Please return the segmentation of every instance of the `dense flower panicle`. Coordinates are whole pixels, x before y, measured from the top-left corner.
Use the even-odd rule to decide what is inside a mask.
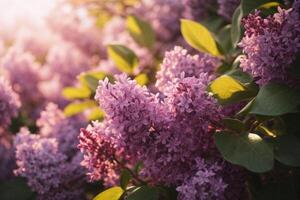
[[[63,3],[56,6],[48,17],[48,25],[52,28],[54,32],[58,33],[64,40],[72,43],[84,53],[88,55],[101,55],[103,52],[103,46],[101,42],[100,35],[99,31],[95,27],[95,23],[88,13],[86,9],[82,7],[77,9],[72,6],[68,4]]]
[[[18,135],[15,140],[16,154],[17,164],[18,168],[15,172],[16,174],[27,178],[29,186],[39,193],[43,194],[47,193],[53,189],[57,189],[60,185],[61,176],[65,172],[64,168],[64,164],[66,159],[65,155],[64,155],[57,150],[58,145],[55,139],[41,138],[37,135],[30,134],[28,130],[22,129]]]
[[[244,71],[251,73],[256,80],[258,84],[263,85],[271,81],[280,82],[285,82],[293,85],[296,80],[291,74],[291,65],[295,60],[299,52],[300,46],[300,1],[295,1],[292,8],[288,10],[278,8],[278,13],[275,14],[264,19],[259,15],[259,12],[255,12],[254,14],[250,14],[247,18],[243,20],[244,26],[246,30],[245,35],[240,44],[245,54],[245,57],[241,59],[241,66]]]
[[[213,73],[220,62],[220,60],[207,54],[201,53],[194,55],[190,55],[187,50],[182,48],[183,47],[176,46],[173,50],[166,52],[161,67],[160,71],[158,71],[156,77],[157,79],[156,86],[159,90],[164,91],[166,87],[178,78],[184,73],[184,77],[199,77],[203,72],[211,74]]]
[[[73,85],[76,80],[76,76],[82,72],[88,70],[90,67],[88,59],[82,52],[75,48],[72,44],[66,42],[62,42],[53,46],[49,51],[46,58],[45,71],[44,73],[51,76],[50,79],[56,76],[59,77],[59,83],[63,86]]]
[[[35,62],[35,59],[30,53],[24,52],[16,46],[10,48],[3,58],[1,64],[4,70],[5,75],[11,84],[14,91],[19,94],[20,98],[24,105],[29,105],[37,102],[43,98],[39,90],[38,85],[39,81],[41,81],[41,75],[40,71],[41,67],[38,63]]]
[[[225,18],[226,20],[230,21],[235,10],[238,6],[240,2],[240,0],[218,0],[219,7],[218,10],[218,14]]]
[[[223,167],[218,163],[214,163],[210,164],[206,161],[202,159],[196,159],[197,163],[196,169],[196,173],[192,176],[186,178],[182,185],[176,188],[179,193],[178,200],[209,200],[207,199],[225,200],[224,194],[225,190],[228,185],[227,185],[219,174]]]
[[[205,89],[209,80],[209,76],[206,74],[202,74],[198,79],[194,77],[189,77],[177,80],[178,82],[171,85],[165,98],[164,103],[168,110],[168,119],[167,123],[168,127],[157,134],[155,144],[151,150],[155,152],[156,157],[148,155],[144,157],[155,158],[154,160],[142,160],[145,164],[145,168],[148,167],[145,173],[149,176],[168,184],[178,184],[182,182],[186,176],[190,174],[195,165],[195,158],[201,156],[215,159],[219,157],[212,136],[211,126],[219,122],[222,116],[221,107],[217,104],[216,100],[209,96]]]
[[[7,127],[10,123],[12,118],[17,116],[18,110],[21,104],[19,98],[19,97],[12,89],[12,88],[6,80],[2,77],[0,77],[0,123],[0,127],[5,128],[3,127]]]
[[[55,138],[42,138],[42,136],[30,134],[26,128],[22,128],[20,133],[17,136],[15,140],[16,157],[17,169],[15,170],[15,174],[26,178],[30,187],[36,192],[38,193],[38,199],[57,200],[64,199],[68,200],[73,198],[82,196],[82,190],[81,185],[84,180],[83,175],[84,171],[79,164],[81,154],[76,154],[69,162],[67,156],[58,149],[59,144]]]
[[[39,128],[41,137],[45,137],[47,138],[51,137],[56,139],[59,145],[58,147],[60,151],[67,155],[68,157],[72,157],[78,152],[77,148],[78,140],[77,138],[79,134],[80,127],[84,126],[84,124],[80,118],[67,118],[59,108],[56,104],[49,103],[44,111],[41,112],[41,116],[37,121],[37,125]]]
[[[109,124],[112,134],[118,134],[113,137],[118,137],[118,146],[123,148],[131,154],[136,155],[145,148],[141,143],[147,144],[151,140],[149,136],[151,133],[150,129],[156,130],[160,127],[154,127],[162,120],[158,113],[161,107],[156,102],[155,96],[148,91],[146,87],[141,87],[133,80],[129,80],[126,75],[115,76],[116,80],[115,84],[109,83],[108,79],[99,82],[99,85],[97,89],[95,99],[99,102],[100,106],[106,114],[106,120]]]
[[[114,138],[109,135],[105,135],[105,124],[97,122],[93,122],[93,124],[88,126],[86,129],[82,129],[79,138],[80,142],[78,146],[84,155],[84,159],[81,164],[88,169],[88,175],[91,181],[99,180],[103,180],[106,186],[111,186],[117,183],[118,177],[120,173],[121,168],[118,162],[124,162],[120,159],[124,159],[125,155],[123,155],[123,152],[117,149],[114,143]]]

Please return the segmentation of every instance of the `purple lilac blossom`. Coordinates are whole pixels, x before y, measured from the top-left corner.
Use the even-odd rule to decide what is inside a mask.
[[[244,26],[246,30],[240,45],[243,49],[245,57],[241,59],[241,68],[245,71],[250,73],[256,79],[258,84],[263,85],[271,81],[276,82],[282,82],[294,85],[296,81],[294,77],[291,74],[291,65],[296,58],[299,52],[300,46],[300,1],[295,1],[291,9],[286,10],[279,8],[277,13],[266,18],[265,19],[260,16],[258,10],[243,20]]]
[[[25,106],[31,105],[38,102],[43,98],[38,87],[38,84],[41,79],[41,75],[40,71],[41,67],[38,63],[35,62],[35,59],[30,53],[26,52],[15,46],[9,49],[2,59],[1,64],[4,70],[5,77],[8,79],[11,84],[14,91],[19,95],[22,102]]]
[[[53,104],[48,104],[45,110],[41,112],[41,117],[36,121],[40,131],[39,134],[30,134],[27,128],[22,128],[20,132],[17,135],[14,143],[16,151],[17,168],[14,174],[27,178],[29,186],[38,193],[38,199],[47,199],[51,200],[66,199],[83,199],[83,190],[82,186],[85,180],[85,169],[79,164],[83,160],[83,156],[77,148],[78,142],[79,128],[85,125],[79,120],[81,119],[66,118],[61,110],[59,110],[57,105]]]
[[[19,97],[12,89],[12,88],[6,80],[2,77],[0,77],[0,123],[0,127],[7,127],[10,123],[12,118],[17,116],[18,110],[21,104],[19,98]]]
[[[78,140],[77,138],[79,134],[80,126],[81,128],[84,124],[79,117],[75,118],[73,117],[67,118],[63,113],[58,107],[58,106],[50,102],[46,107],[44,111],[41,112],[40,117],[37,121],[37,125],[40,131],[39,134],[43,137],[50,138],[48,137],[56,138],[59,144],[58,149],[69,157],[73,157],[78,151],[77,148]]]
[[[80,143],[78,146],[84,155],[84,159],[81,164],[86,167],[88,171],[87,175],[90,177],[90,181],[103,180],[106,187],[107,186],[112,186],[118,183],[118,178],[120,174],[121,168],[120,164],[118,162],[122,163],[125,157],[124,151],[116,149],[114,138],[109,135],[105,134],[105,123],[93,122],[93,124],[88,126],[86,129],[82,129],[79,138]]]
[[[238,6],[240,4],[240,0],[218,0],[219,7],[218,10],[218,14],[225,18],[227,21],[231,21],[232,16],[235,10]]]
[[[108,83],[108,80],[100,81],[95,97],[99,102],[102,109],[106,112],[106,116],[104,120],[105,128],[101,128],[95,134],[98,139],[100,133],[108,134],[110,138],[114,138],[116,149],[122,149],[130,155],[131,162],[143,161],[144,168],[141,175],[146,178],[150,178],[154,183],[180,186],[184,183],[187,177],[193,177],[197,172],[197,158],[202,158],[210,162],[218,162],[221,158],[214,144],[212,133],[223,116],[222,109],[212,97],[206,92],[206,88],[211,78],[207,73],[202,73],[197,77],[180,77],[174,83],[169,85],[164,100],[159,99],[148,91],[145,87],[138,86],[135,81],[129,80],[125,75],[117,76],[115,84]],[[89,157],[94,154],[93,150],[97,149],[97,145],[93,142],[90,149],[84,153],[88,158],[88,166],[93,166],[92,169],[100,163],[101,159],[96,156]],[[212,181],[221,179],[231,175],[220,173],[215,179],[211,179],[211,184],[216,184]],[[220,183],[219,187],[224,189],[227,183]],[[238,174],[237,179],[242,178]],[[102,148],[101,144],[98,148]],[[240,187],[244,187],[243,183]]]
[[[61,42],[56,45],[52,46],[49,51],[46,58],[46,63],[44,67],[45,72],[44,73],[53,77],[58,76],[60,84],[63,86],[73,85],[76,80],[76,76],[82,72],[88,70],[90,67],[88,57],[85,55],[71,44],[66,42]]]
[[[177,200],[201,200],[212,199],[225,200],[225,195],[224,197],[225,190],[228,185],[227,185],[219,174],[223,167],[218,163],[214,163],[210,164],[206,161],[202,159],[196,159],[197,165],[196,173],[191,177],[186,178],[182,185],[176,188],[179,193]]]
[[[202,72],[212,74],[220,63],[219,59],[211,56],[208,54],[200,53],[196,55],[190,55],[187,50],[181,47],[175,46],[173,50],[166,52],[161,67],[160,71],[158,71],[156,76],[157,80],[156,82],[156,86],[159,90],[164,91],[164,87],[165,87],[177,78],[180,78],[181,74],[184,73],[184,77],[196,77],[200,76]]]

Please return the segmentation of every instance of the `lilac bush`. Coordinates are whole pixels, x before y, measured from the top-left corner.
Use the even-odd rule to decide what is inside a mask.
[[[34,17],[39,23],[33,24],[33,19],[26,21],[27,16],[19,22],[9,22],[12,26],[7,28],[1,20],[0,47],[0,199],[77,200],[124,200],[148,198],[152,200],[210,200],[299,199],[299,149],[300,143],[298,122],[299,118],[300,95],[299,91],[300,1],[281,1],[277,4],[271,1],[239,0],[153,0],[114,1],[65,0],[54,3],[43,16]]]

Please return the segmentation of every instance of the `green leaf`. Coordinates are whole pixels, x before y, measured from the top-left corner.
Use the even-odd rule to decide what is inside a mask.
[[[287,87],[287,86],[274,83],[269,83],[261,88],[257,96],[252,104],[250,111],[251,114],[254,114],[268,116],[277,116],[289,113],[299,112],[298,107],[300,103],[300,93],[298,90]]]
[[[269,3],[269,0],[243,0],[241,1],[242,9],[243,11],[245,15],[246,15],[252,11],[261,7],[262,6],[263,6],[267,3]]]
[[[96,91],[98,84],[99,80],[102,80],[107,77],[108,78],[112,81],[113,79],[114,78],[110,75],[100,71],[90,71],[82,73],[79,76],[79,80],[82,85],[89,88],[94,92]]]
[[[259,6],[259,9],[270,9],[271,8],[280,6],[281,4],[277,2],[266,2],[268,3],[264,3],[264,4]]]
[[[237,119],[227,118],[223,119],[222,121],[225,127],[238,133],[240,133],[244,131],[245,130],[245,126],[243,122]]]
[[[248,114],[250,110],[253,103],[254,99],[253,99],[247,103],[246,106],[245,106],[235,115],[238,116],[242,116]]]
[[[124,169],[121,174],[120,179],[120,184],[123,190],[127,190],[126,189],[129,183],[131,178],[132,178],[131,175],[132,174],[128,171],[130,170]]]
[[[122,188],[120,187],[113,187],[109,189],[108,189],[103,192],[99,194],[94,198],[92,199],[95,200],[119,200],[120,198],[124,192]]]
[[[243,100],[245,100],[255,96],[257,92],[257,88],[253,85],[249,84],[245,84],[247,82],[248,78],[241,75],[235,74],[229,74],[231,73],[220,76],[216,79],[209,85],[208,89],[218,100],[221,104],[229,104],[239,102]]]
[[[65,87],[62,92],[62,93],[64,97],[65,98],[70,100],[74,99],[78,99],[89,98],[91,94],[91,92],[88,88],[84,87],[79,88],[73,87]]]
[[[14,178],[0,184],[0,199],[3,200],[33,200],[35,199],[35,195],[26,184],[26,180],[21,178]]]
[[[97,106],[97,104],[96,102],[91,100],[86,100],[88,101],[78,102],[74,102],[67,105],[64,109],[64,114],[67,116],[72,116],[80,113],[84,111],[89,108]]]
[[[98,120],[100,121],[104,119],[104,115],[105,115],[103,111],[97,106],[95,106],[95,107],[91,109],[87,117],[88,120],[91,121]]]
[[[113,60],[116,66],[119,70],[128,74],[131,75],[133,74],[134,70],[138,65],[138,59],[134,52],[130,49],[122,45],[109,45],[108,48],[108,54],[111,60]]]
[[[243,12],[242,7],[241,5],[237,7],[233,15],[232,20],[231,37],[232,44],[235,48],[236,47],[241,38],[241,31],[242,33],[241,24],[241,20],[243,16]]]
[[[234,135],[228,132],[215,133],[215,139],[216,145],[219,150],[224,158],[231,163],[243,166],[249,170],[255,172],[260,173],[268,171],[272,169],[274,161],[273,158],[274,157],[273,152],[273,148],[260,137],[259,135],[251,133],[248,134]]]
[[[294,135],[292,134],[286,134],[275,138],[274,146],[275,150],[275,159],[289,166],[298,167],[300,166],[300,139]]]
[[[126,200],[158,200],[159,198],[159,190],[157,188],[146,186],[142,186],[136,189],[128,196]]]
[[[232,45],[231,36],[230,38],[231,30],[231,25],[228,25],[224,26],[219,32],[218,30],[217,40],[219,45],[221,46],[222,52],[227,53],[232,50],[233,46]]]
[[[142,73],[138,75],[135,77],[135,79],[138,84],[143,86],[144,85],[148,84],[149,83],[149,79],[147,75],[147,74]]]
[[[135,16],[128,16],[127,19],[127,29],[129,32],[131,36],[136,42],[142,46],[148,47],[149,48],[153,47],[153,46],[155,42],[155,34],[151,26],[148,22],[142,20]]]
[[[202,52],[211,54],[214,56],[219,56],[222,54],[218,51],[217,45],[212,35],[207,28],[199,23],[190,20],[182,19],[181,22],[181,32],[184,38],[187,42],[190,45],[194,48]]]

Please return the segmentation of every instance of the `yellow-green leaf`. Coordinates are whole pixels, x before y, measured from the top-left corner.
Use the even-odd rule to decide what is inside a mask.
[[[276,2],[269,2],[264,4],[260,6],[259,5],[259,9],[269,9],[273,7],[277,7],[281,5],[280,3]]]
[[[221,76],[215,80],[214,80],[210,86],[210,91],[220,99],[225,100],[231,98],[233,95],[234,94],[238,92],[242,92],[246,90],[245,89],[243,85],[231,77],[227,75],[222,75],[224,76]]]
[[[142,20],[135,16],[128,16],[127,19],[127,29],[129,32],[132,38],[139,44],[146,47],[150,48],[154,45],[155,41],[155,34],[151,26],[148,22]]]
[[[110,78],[108,79],[113,79],[112,76],[101,71],[89,71],[87,72],[81,73],[78,78],[79,80],[82,85],[89,88],[93,91],[95,91],[98,85],[99,80],[103,80],[106,77]]]
[[[96,107],[91,109],[88,115],[88,119],[89,121],[98,120],[102,120],[104,117],[104,113],[98,106]]]
[[[67,116],[72,116],[82,112],[87,109],[93,107],[97,105],[97,103],[96,102],[91,100],[86,100],[88,101],[80,102],[74,102],[67,105],[64,109],[64,114]]]
[[[117,68],[121,71],[131,75],[132,73],[133,75],[134,70],[138,65],[138,59],[134,52],[130,49],[122,45],[109,45],[108,48],[108,54],[111,60],[113,60]]]
[[[149,82],[149,78],[148,78],[147,74],[142,73],[140,74],[139,75],[135,77],[135,79],[139,85],[145,85]]]
[[[209,53],[215,56],[219,56],[221,55],[218,49],[215,41],[212,35],[207,28],[199,23],[195,22],[195,21],[183,19],[182,21],[181,19],[181,32],[184,38],[187,42],[190,45],[194,48],[202,52]]]
[[[89,98],[91,94],[91,92],[88,88],[84,87],[79,88],[73,87],[67,87],[63,89],[62,93],[65,98],[70,100],[72,99],[76,99]]]
[[[124,192],[122,188],[120,187],[113,187],[109,189],[108,189],[101,193],[96,196],[93,200],[119,200],[119,199],[122,195]]]

